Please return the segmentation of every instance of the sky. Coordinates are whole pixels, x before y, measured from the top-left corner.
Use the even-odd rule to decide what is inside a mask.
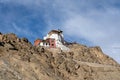
[[[72,42],[77,41],[75,42],[89,46],[100,46],[105,54],[106,54],[113,58],[118,62],[120,63],[120,14],[120,0],[0,0],[0,32],[5,33],[11,33],[11,32],[16,34],[20,37],[24,37],[28,38],[31,43],[33,43],[35,39],[39,38],[43,38],[51,29],[59,29],[63,30],[65,40]]]

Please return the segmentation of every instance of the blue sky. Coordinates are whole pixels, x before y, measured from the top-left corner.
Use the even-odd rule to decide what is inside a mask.
[[[120,14],[120,1],[118,0],[0,0],[0,31],[3,33],[7,33],[11,32],[16,34],[20,37],[27,37],[33,44],[33,41],[37,38],[41,38],[46,35],[49,30],[54,29],[60,29],[64,31],[64,35],[66,40],[70,41],[74,41],[90,46],[99,46],[102,48],[103,52],[110,56],[116,60],[120,63]]]

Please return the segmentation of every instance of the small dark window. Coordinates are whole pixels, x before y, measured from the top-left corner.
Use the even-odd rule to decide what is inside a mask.
[[[51,45],[54,46],[54,44]]]

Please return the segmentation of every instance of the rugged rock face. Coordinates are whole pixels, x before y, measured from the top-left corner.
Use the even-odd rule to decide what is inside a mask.
[[[25,38],[19,39],[15,34],[11,33],[12,34],[0,34],[0,80],[49,80],[47,79],[52,80],[120,80],[120,66],[118,63],[108,56],[104,54],[100,48],[101,47],[87,47],[83,45],[77,44],[72,44],[67,46],[70,48],[70,52],[63,52],[58,49],[48,49],[46,48],[44,49],[40,47],[35,47]]]

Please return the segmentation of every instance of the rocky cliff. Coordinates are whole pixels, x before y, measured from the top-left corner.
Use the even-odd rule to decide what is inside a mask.
[[[7,34],[2,34],[1,32],[0,37],[0,80],[120,80],[120,66],[118,63],[108,56],[104,54],[100,48],[101,47],[88,47],[83,45],[77,44],[69,44],[68,47],[70,48],[70,52],[63,52],[58,49],[51,49],[47,48],[35,47],[25,38],[19,38],[14,34],[13,33]]]

